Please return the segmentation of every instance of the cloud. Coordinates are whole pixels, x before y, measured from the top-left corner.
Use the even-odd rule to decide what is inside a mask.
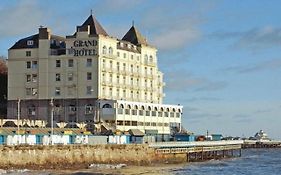
[[[9,37],[18,36],[24,34],[29,33],[35,29],[37,29],[41,24],[43,17],[43,13],[38,6],[37,1],[19,1],[18,3],[14,3],[14,5],[10,5],[5,7],[5,8],[0,9],[1,22],[0,29],[0,37],[5,38],[5,37]]]
[[[254,114],[263,114],[267,113],[272,112],[272,109],[260,109],[255,111],[254,110]]]
[[[210,101],[218,101],[222,100],[222,99],[214,97],[193,97],[195,98],[186,99],[186,102],[195,102]]]
[[[188,73],[184,70],[174,70],[165,74],[166,82],[166,90],[169,91],[176,91],[176,92],[180,91],[184,92],[188,90],[201,91],[215,91],[223,89],[227,86],[227,83],[223,81],[213,81],[206,78],[199,77],[195,77],[190,73]]]
[[[233,115],[232,118],[233,118],[235,122],[240,123],[251,123],[249,122],[253,121],[253,119],[250,115],[242,114],[235,114],[237,115]]]
[[[281,68],[281,59],[272,59],[274,60],[270,60],[254,64],[255,65],[238,66],[232,66],[222,70],[226,72],[231,72],[243,74],[257,72],[264,71],[268,71],[268,70],[272,71],[273,70],[277,70]]]
[[[163,51],[165,50],[170,51],[177,49],[181,49],[188,45],[192,44],[200,40],[202,33],[201,35],[200,25],[207,21],[206,20],[201,13],[206,13],[212,5],[208,3],[202,4],[198,3],[188,4],[190,5],[188,9],[184,6],[182,6],[182,3],[173,2],[173,3],[158,4],[146,10],[146,13],[143,14],[141,25],[148,33],[150,39],[149,41],[150,43]],[[166,14],[169,13],[169,15]]]
[[[213,38],[225,40],[226,39],[234,39],[236,40],[233,45],[234,48],[239,48],[250,49],[256,51],[260,50],[261,49],[265,49],[275,47],[280,47],[281,45],[281,28],[275,28],[271,26],[264,26],[266,27],[259,28],[255,28],[245,31],[231,32],[227,32],[219,31],[215,32],[210,35]]]
[[[135,0],[136,1],[126,0],[120,0],[116,1],[108,0],[102,0],[104,1],[100,1],[96,4],[95,5],[95,13],[103,14],[114,13],[128,13],[128,11],[133,11],[139,4],[140,6],[141,1]]]
[[[210,80],[206,81],[203,85],[202,83],[202,86],[196,89],[196,91],[214,91],[221,90],[227,87],[228,83],[227,85],[227,82],[223,81],[208,81]]]

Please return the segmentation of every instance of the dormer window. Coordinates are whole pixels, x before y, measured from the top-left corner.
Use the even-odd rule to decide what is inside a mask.
[[[28,46],[33,46],[34,43],[33,40],[28,40],[27,43]]]
[[[134,44],[134,50],[138,49],[137,48]]]
[[[128,49],[131,49],[131,45],[129,43],[128,45]]]
[[[125,45],[122,43],[120,43],[120,46],[123,47]]]

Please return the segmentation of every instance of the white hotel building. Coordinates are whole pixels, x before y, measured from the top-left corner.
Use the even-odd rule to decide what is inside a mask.
[[[39,33],[22,39],[17,42],[9,49],[8,62],[8,118],[12,119],[16,119],[18,114],[18,102],[20,98],[20,115],[21,119],[32,120],[44,120],[50,123],[52,107],[54,120],[57,124],[61,122],[82,123],[88,124],[102,122],[104,126],[111,126],[111,128],[126,131],[130,129],[138,129],[145,133],[153,132],[159,134],[170,134],[172,127],[181,128],[182,106],[176,105],[166,105],[162,103],[164,95],[163,88],[165,84],[163,81],[163,73],[160,72],[157,65],[157,49],[149,44],[133,25],[121,40],[108,35],[96,19],[91,15],[81,26],[77,26],[76,31],[73,35],[64,37],[52,35],[50,29],[42,27],[39,28]],[[53,107],[49,104],[52,98],[54,103]]]

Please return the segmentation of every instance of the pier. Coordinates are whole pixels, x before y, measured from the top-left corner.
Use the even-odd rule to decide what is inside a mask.
[[[241,152],[243,141],[238,140],[236,141],[214,141],[192,142],[165,142],[151,143],[148,147],[154,148],[157,154],[186,154],[186,161],[188,162],[197,161],[201,161],[213,159],[218,159],[230,157],[240,157],[242,153]]]
[[[242,146],[243,149],[252,148],[281,148],[281,141],[273,141],[263,140],[265,141],[259,140],[260,141],[254,140],[245,140],[243,145]]]

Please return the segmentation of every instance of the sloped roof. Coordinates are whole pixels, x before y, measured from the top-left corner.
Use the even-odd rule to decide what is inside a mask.
[[[39,34],[34,34],[36,35],[32,35],[28,37],[21,39],[14,44],[10,49],[14,49],[31,48],[38,48],[39,46]],[[65,38],[60,36],[55,35],[51,35],[51,40],[56,40],[65,41]],[[33,45],[27,45],[27,41],[29,40],[32,40],[33,41]]]
[[[147,41],[146,40],[137,29],[133,26],[132,26],[122,39],[123,40],[127,41],[133,44],[138,45],[142,44],[144,45],[148,45]]]
[[[101,25],[93,15],[90,15],[84,23],[80,26],[79,27],[80,31],[86,31],[88,30],[88,26],[90,26],[90,35],[101,35],[108,36],[108,35],[104,29]]]
[[[138,129],[130,129],[129,131],[130,135],[137,136],[144,136],[144,133]]]

